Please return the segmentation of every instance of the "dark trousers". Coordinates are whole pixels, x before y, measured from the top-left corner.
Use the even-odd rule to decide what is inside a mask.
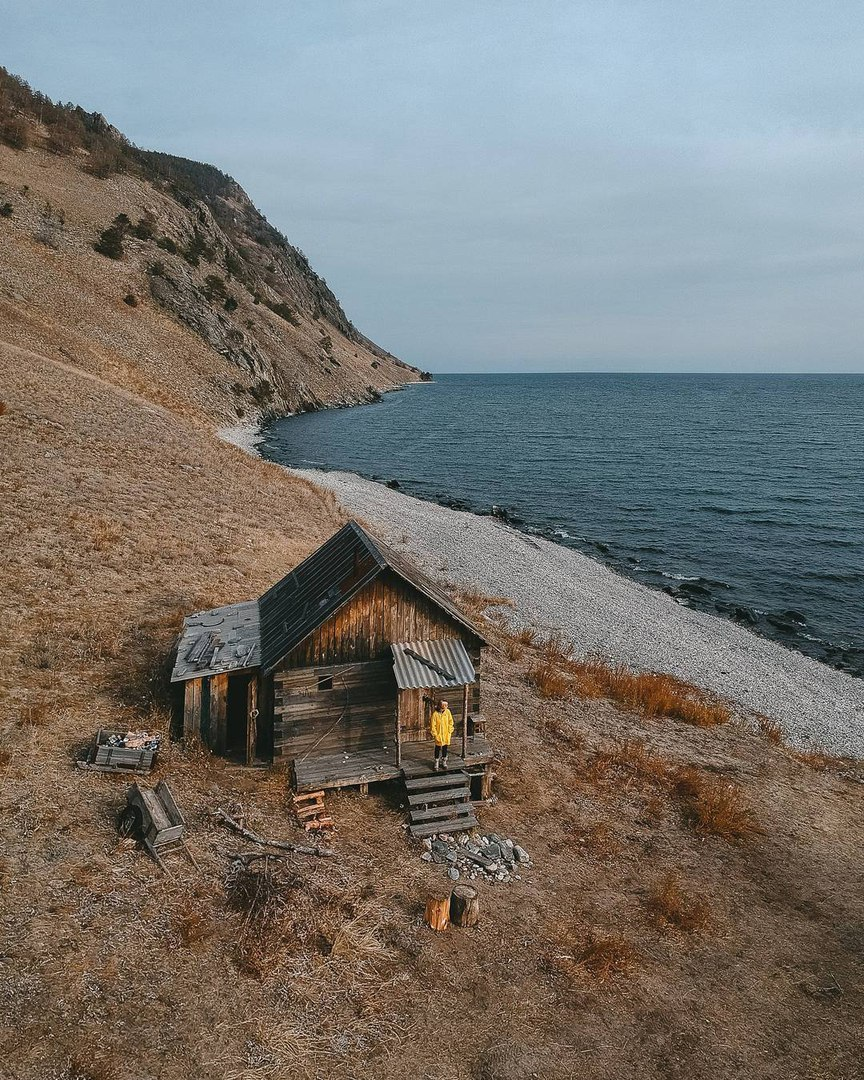
[[[440,758],[442,763],[446,763],[448,757],[449,749],[449,745],[441,746],[436,744],[434,754],[436,762]]]

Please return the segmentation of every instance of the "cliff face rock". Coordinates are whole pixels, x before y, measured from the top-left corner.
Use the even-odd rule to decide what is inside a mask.
[[[236,182],[212,166],[132,147],[101,115],[51,103],[0,69],[0,312],[4,317],[0,336],[12,343],[62,358],[180,409],[197,408],[225,422],[376,399],[381,393],[425,376],[370,341],[353,326],[329,287],[311,268],[306,257],[270,224]]]

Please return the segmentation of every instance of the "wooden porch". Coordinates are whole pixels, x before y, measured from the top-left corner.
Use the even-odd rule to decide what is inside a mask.
[[[361,786],[402,777],[411,778],[432,774],[434,744],[431,740],[401,743],[401,764],[397,764],[396,748],[309,756],[293,761],[293,787],[298,793],[356,786]],[[448,760],[448,770],[459,770],[478,771],[492,762],[493,754],[491,745],[484,736],[476,735],[467,739],[465,755],[460,754],[461,742],[455,739]]]

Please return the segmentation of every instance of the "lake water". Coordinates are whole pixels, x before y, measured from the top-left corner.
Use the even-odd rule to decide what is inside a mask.
[[[836,667],[864,677],[864,376],[794,376],[551,374],[448,376],[386,396],[380,404],[345,410],[331,410],[278,420],[265,429],[263,456],[284,464],[352,471],[378,480],[396,480],[405,493],[482,513],[501,508],[515,525],[590,554],[636,580],[667,591],[683,603],[726,616]]]

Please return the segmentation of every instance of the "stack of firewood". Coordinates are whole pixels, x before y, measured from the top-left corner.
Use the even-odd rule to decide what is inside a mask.
[[[299,824],[307,831],[314,830],[320,830],[334,827],[333,820],[328,816],[324,803],[324,790],[311,793],[303,794],[293,794],[293,808]]]

